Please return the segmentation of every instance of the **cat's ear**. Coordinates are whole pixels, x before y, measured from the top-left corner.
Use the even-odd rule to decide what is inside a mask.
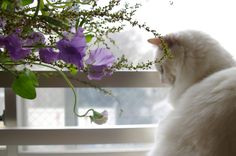
[[[175,35],[171,34],[172,35],[167,35],[161,38],[154,38],[148,39],[148,42],[154,45],[161,47],[162,41],[160,40],[163,40],[168,46],[169,47],[173,46],[173,45],[178,43],[178,41]]]
[[[154,45],[155,45],[159,46],[161,43],[161,42],[160,38],[150,38],[152,39],[148,39],[148,42]]]

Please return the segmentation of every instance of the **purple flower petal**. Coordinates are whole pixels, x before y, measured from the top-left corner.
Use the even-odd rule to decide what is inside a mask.
[[[10,54],[11,59],[16,61],[24,58],[29,54],[30,54],[31,50],[30,49],[26,49],[20,48],[22,49],[17,49],[17,51],[10,51],[9,55]]]
[[[4,41],[5,41],[5,46],[8,51],[15,51],[16,49],[20,49],[21,47],[21,43],[20,39],[17,35],[13,34],[8,36],[7,36]]]
[[[49,48],[43,48],[45,49],[40,49],[39,52],[39,56],[42,61],[46,63],[50,63],[55,62],[58,58],[58,53],[54,52],[53,49]]]
[[[83,59],[85,55],[86,49],[86,41],[83,33],[83,29],[81,28],[80,28],[75,35],[71,40],[67,39],[63,39],[57,42],[57,48],[58,48],[60,52],[59,53],[59,58],[67,63],[75,64],[78,68],[82,68],[83,66]]]
[[[44,44],[45,42],[45,38],[43,34],[39,32],[34,32],[32,33],[31,33],[29,37],[25,40],[23,44],[26,46],[31,46],[39,44]]]
[[[107,75],[106,69],[108,68],[105,66],[90,66],[89,70],[88,79],[91,80],[100,80],[105,76]]]
[[[81,51],[83,52],[82,53],[85,55],[85,51],[87,49],[85,49],[84,48],[87,48],[85,47],[87,46],[85,37],[83,33],[84,30],[81,28],[79,28],[75,35],[72,39],[71,41],[72,45],[73,45],[78,48],[82,48],[85,50]]]
[[[28,49],[23,49],[22,47],[20,38],[16,34],[12,34],[12,35],[7,36],[4,40],[5,47],[9,53],[10,56],[12,60],[19,60],[24,58],[32,51]]]
[[[101,49],[92,50],[89,57],[86,61],[86,65],[87,63],[89,68],[88,78],[91,80],[100,80],[104,77],[106,76],[110,76],[112,74],[112,70],[110,69],[109,69],[115,61],[115,57],[113,55],[108,49],[100,48]]]
[[[75,64],[78,68],[83,67],[82,60],[84,56],[82,52],[84,48],[77,48],[73,45],[72,45],[70,41],[63,39],[64,40],[60,40],[57,44],[58,49],[60,50],[59,55],[59,59],[60,59],[66,62],[67,63]]]
[[[95,66],[106,65],[107,67],[111,67],[115,60],[115,58],[113,54],[107,49],[103,48],[99,48],[95,50],[91,50],[91,53],[87,61],[85,62],[88,64],[97,65]]]

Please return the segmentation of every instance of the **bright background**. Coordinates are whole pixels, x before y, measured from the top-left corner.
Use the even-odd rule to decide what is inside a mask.
[[[236,0],[171,0],[138,0],[131,3],[136,3],[141,2],[142,6],[137,13],[137,18],[141,21],[145,22],[153,29],[158,30],[156,31],[163,35],[173,32],[190,29],[195,30],[199,30],[211,35],[214,38],[219,41],[222,46],[227,50],[235,57],[236,55],[235,37],[236,35],[236,24],[235,20],[236,10]],[[152,35],[144,32],[138,29],[135,32],[125,36],[130,36],[129,39],[124,39],[122,43],[134,44],[134,46],[128,45],[133,48],[136,55],[131,57],[132,60],[141,60],[152,59],[154,56],[152,46],[146,43],[146,41],[149,37],[153,37]],[[133,32],[134,28],[128,30]],[[132,41],[127,43],[127,40]],[[121,34],[118,36],[122,36]]]

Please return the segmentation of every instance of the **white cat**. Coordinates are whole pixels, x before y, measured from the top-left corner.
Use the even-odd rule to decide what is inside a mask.
[[[162,64],[157,66],[161,73],[163,81],[170,84],[172,87],[169,97],[170,102],[175,108],[161,124],[158,129],[157,138],[154,149],[150,152],[150,156],[236,156],[236,71],[235,62],[230,54],[213,39],[209,36],[201,32],[195,31],[183,31],[168,35],[163,38],[170,48],[173,58],[171,59],[165,59]],[[158,50],[157,57],[161,57],[163,54],[159,38],[149,39],[148,41],[153,44],[159,46]]]

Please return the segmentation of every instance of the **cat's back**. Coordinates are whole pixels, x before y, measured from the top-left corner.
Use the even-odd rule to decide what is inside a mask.
[[[211,75],[200,82],[192,86],[181,96],[176,109],[167,119],[162,130],[166,138],[165,146],[168,147],[172,146],[173,149],[169,148],[165,153],[166,156],[236,156],[236,85],[236,67],[223,70]]]
[[[199,82],[191,86],[182,96],[182,100],[186,100],[184,99],[191,96],[193,96],[196,98],[219,95],[219,94],[223,97],[218,97],[222,99],[236,96],[236,67],[232,67],[232,68],[225,69],[215,73],[206,78]],[[179,103],[184,103],[182,102],[181,102]],[[236,100],[235,103],[236,105]]]

